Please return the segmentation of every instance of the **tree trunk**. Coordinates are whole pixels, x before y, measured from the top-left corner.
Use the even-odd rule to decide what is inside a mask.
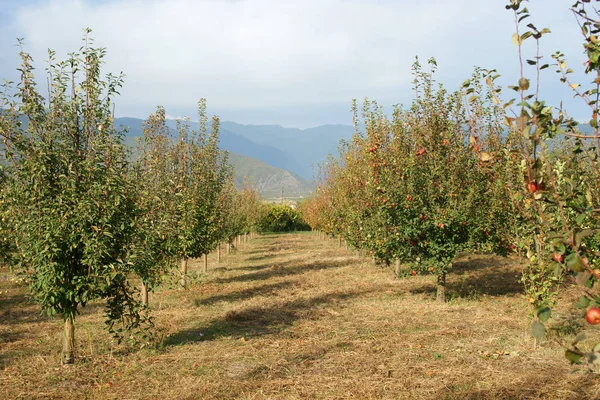
[[[342,240],[341,236],[339,237],[338,238],[338,248],[341,248],[342,246]]]
[[[221,255],[221,244],[219,244],[217,248],[217,264],[220,263]]]
[[[244,237],[244,242],[247,242],[248,240],[248,236],[245,232]]]
[[[187,257],[183,257],[181,260],[181,276],[182,274],[181,281],[181,285],[184,289],[185,288],[187,283],[186,281],[186,277],[188,266],[188,259]]]
[[[64,364],[70,364],[74,363],[75,357],[75,332],[74,319],[71,317],[69,317],[65,320],[64,329],[63,357],[62,362]]]
[[[144,282],[142,279],[141,290],[141,299],[142,305],[147,306],[148,306],[148,287]]]
[[[395,264],[395,273],[396,277],[398,277],[400,276],[401,268],[401,263],[400,259],[396,259]]]
[[[229,255],[231,250],[231,244],[229,241],[226,246],[226,254]]]
[[[436,298],[438,302],[445,302],[446,300],[446,273],[444,272],[437,276],[437,291]]]
[[[344,239],[345,250],[348,251],[349,249],[347,240]]]
[[[204,253],[206,254],[203,254],[203,273],[207,273],[208,269],[208,254]]]

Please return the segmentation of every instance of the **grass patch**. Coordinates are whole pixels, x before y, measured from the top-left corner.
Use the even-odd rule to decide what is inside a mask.
[[[0,390],[6,398],[102,399],[107,398],[163,399],[343,399],[572,399],[597,398],[600,388],[599,378],[573,372],[553,339],[571,340],[577,326],[569,308],[577,292],[566,288],[555,311],[548,337],[535,352],[529,332],[528,307],[518,280],[521,268],[516,260],[482,256],[466,256],[457,261],[448,279],[450,302],[441,305],[433,301],[435,277],[426,275],[396,279],[390,269],[377,267],[373,263],[339,247],[336,240],[320,241],[315,233],[263,235],[245,243],[217,264],[215,255],[209,255],[209,272],[187,290],[159,288],[151,293],[150,304],[164,342],[161,349],[132,350],[116,344],[105,331],[101,303],[87,308],[77,320],[77,364],[64,367],[60,365],[62,322],[39,315],[38,308],[29,302],[24,288],[14,283],[8,270],[0,270]],[[590,342],[600,340],[597,329],[587,328]],[[202,262],[191,262],[191,269],[199,273]]]

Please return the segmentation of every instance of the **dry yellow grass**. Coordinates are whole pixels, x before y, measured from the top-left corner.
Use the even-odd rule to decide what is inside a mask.
[[[450,302],[441,305],[433,301],[434,278],[427,275],[395,280],[392,273],[337,247],[337,242],[323,242],[308,233],[261,237],[243,244],[240,251],[224,258],[218,267],[212,257],[208,275],[188,290],[158,290],[150,299],[157,325],[166,335],[163,349],[130,350],[115,345],[104,329],[101,303],[87,307],[77,321],[78,363],[70,366],[60,366],[61,321],[40,316],[36,306],[27,302],[26,290],[12,281],[7,270],[0,270],[0,391],[2,398],[111,399],[512,399],[600,399],[600,380],[594,376],[572,371],[554,340],[544,340],[536,351],[532,350],[527,307],[518,279],[519,269],[515,261],[486,257],[461,260],[449,278]],[[566,290],[553,323],[558,330],[550,334],[550,339],[568,339],[572,325],[565,313],[576,293]],[[598,329],[587,329],[592,340],[600,341]],[[191,266],[200,270],[199,261]]]

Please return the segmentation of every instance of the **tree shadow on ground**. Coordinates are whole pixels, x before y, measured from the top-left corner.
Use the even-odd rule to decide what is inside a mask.
[[[292,281],[285,281],[273,284],[267,284],[255,287],[249,288],[239,291],[235,291],[230,293],[217,295],[202,299],[196,299],[194,303],[196,307],[210,305],[222,301],[229,302],[245,300],[257,296],[272,295],[280,290],[297,284],[297,281],[290,280]]]
[[[548,376],[540,373],[534,380],[528,380],[526,384],[517,384],[507,381],[505,385],[489,389],[480,389],[465,393],[460,390],[453,393],[453,387],[451,386],[440,391],[434,398],[443,399],[479,400],[494,399],[544,399],[559,398],[586,399],[599,399],[598,394],[591,398],[591,384],[590,377],[581,376],[576,378],[570,377],[569,382],[563,382],[564,393],[560,396],[553,392],[549,392],[547,387],[551,386],[555,386],[557,380],[565,379],[560,376]],[[569,392],[569,396],[564,395]],[[501,378],[496,381],[502,381]]]
[[[521,281],[521,268],[515,261],[506,258],[486,256],[475,256],[468,259],[462,259],[454,263],[452,269],[447,277],[447,287],[449,297],[466,298],[484,294],[492,296],[500,296],[522,294],[524,291]],[[435,283],[410,290],[412,294],[417,294],[424,293],[433,295],[436,290]]]
[[[298,320],[312,320],[317,319],[326,312],[322,306],[329,305],[335,305],[340,306],[340,302],[379,290],[378,286],[367,290],[344,292],[334,292],[311,298],[303,298],[268,306],[255,306],[228,312],[223,317],[215,319],[206,325],[181,331],[169,337],[165,344],[171,346],[194,342],[214,340],[220,337],[236,337],[250,338],[280,333],[291,326]]]
[[[40,314],[39,306],[36,306],[29,295],[23,294],[19,294],[0,298],[0,325],[14,325],[38,322],[44,319],[44,316]]]
[[[248,261],[258,261],[266,259],[272,257],[272,255],[268,255],[264,254],[263,255],[255,256],[251,256],[246,258],[245,260]],[[263,253],[262,251],[259,253]]]
[[[313,261],[306,263],[302,263],[298,265],[286,266],[291,264],[295,264],[298,260],[292,260],[281,263],[265,264],[258,266],[250,267],[250,269],[259,269],[259,271],[228,278],[220,278],[214,281],[217,283],[245,282],[257,280],[266,280],[275,277],[289,276],[293,275],[302,274],[308,271],[322,270],[342,267],[343,266],[348,265],[348,260],[318,261]]]

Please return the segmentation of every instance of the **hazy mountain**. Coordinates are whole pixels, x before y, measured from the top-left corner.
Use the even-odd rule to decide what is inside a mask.
[[[328,154],[337,155],[340,139],[349,140],[355,131],[351,125],[325,125],[307,129],[287,128],[277,125],[244,125],[233,122],[225,121],[221,123],[222,128],[259,144],[272,146],[286,153],[292,154],[301,164],[301,170],[297,173],[306,178],[312,178],[313,166],[325,160]]]
[[[252,140],[236,134],[226,129],[221,128],[219,138],[219,147],[224,150],[234,153],[240,154],[260,160],[271,166],[288,170],[296,174],[302,175],[305,170],[304,166],[299,163],[294,156],[278,148],[265,144],[256,143]],[[118,127],[122,125],[128,128],[127,141],[128,144],[133,142],[132,137],[138,137],[142,135],[142,127],[143,119],[123,117],[115,119],[115,125]],[[172,130],[176,128],[176,120],[167,120],[167,124]],[[198,129],[198,123],[190,122],[191,129]]]
[[[284,197],[298,197],[306,195],[313,190],[310,182],[287,169],[278,167],[278,165],[289,166],[295,169],[299,169],[293,158],[282,151],[271,146],[259,144],[223,129],[220,132],[220,147],[229,152],[229,163],[233,165],[236,183],[238,187],[242,187],[245,179],[249,180],[259,191],[263,197],[268,198],[281,196],[283,190]],[[137,139],[143,135],[141,119],[131,118],[116,118],[116,126],[123,126],[127,128],[127,134],[125,138],[125,143],[134,148]],[[173,129],[177,126],[175,121],[168,121],[167,125]],[[198,128],[197,124],[191,124],[191,128]],[[274,165],[270,165],[265,160],[271,161]]]
[[[235,177],[237,186],[242,187],[244,183],[244,179],[248,179],[259,191],[263,197],[267,198],[280,197],[283,189],[284,198],[304,196],[310,193],[313,189],[312,185],[309,181],[286,170],[273,167],[259,160],[230,152],[229,162],[235,168]]]

